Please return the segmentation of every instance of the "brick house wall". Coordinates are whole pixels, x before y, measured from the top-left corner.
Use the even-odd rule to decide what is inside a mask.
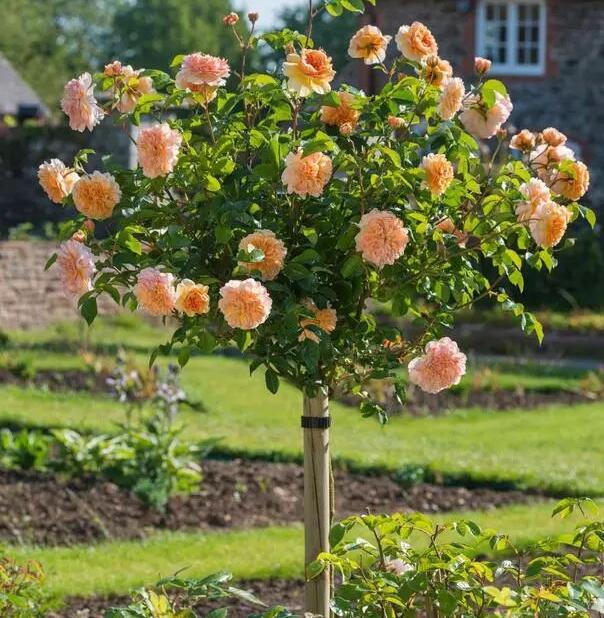
[[[588,197],[593,206],[599,206],[604,200],[604,141],[600,136],[604,129],[604,0],[547,0],[547,40],[544,76],[529,77],[496,75],[505,82],[515,106],[510,122],[516,128],[542,129],[554,125],[568,135],[579,155],[590,167],[592,183]],[[476,53],[476,0],[380,0],[368,18],[387,34],[394,35],[400,25],[422,20],[431,29],[439,44],[439,56],[450,60],[456,74],[470,80],[472,76],[473,60]],[[356,77],[361,87],[368,91],[372,89],[371,79],[376,77],[361,66]],[[391,54],[397,53],[393,42],[389,48]]]

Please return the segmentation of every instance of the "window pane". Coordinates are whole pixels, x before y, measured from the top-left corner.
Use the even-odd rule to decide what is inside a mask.
[[[532,3],[518,3],[517,45],[516,62],[520,65],[529,66],[534,65],[538,65],[540,56],[539,51],[541,36],[540,29],[541,5]]]
[[[484,54],[496,63],[505,64],[507,61],[507,42],[508,30],[507,26],[508,14],[508,7],[506,3],[502,2],[488,2],[485,6],[484,45]]]

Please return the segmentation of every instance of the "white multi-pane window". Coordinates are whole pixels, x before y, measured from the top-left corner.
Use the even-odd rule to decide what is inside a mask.
[[[546,48],[546,0],[479,0],[477,7],[476,31],[477,55],[486,57],[492,60],[493,64],[492,72],[496,74],[517,75],[542,75],[545,70]]]

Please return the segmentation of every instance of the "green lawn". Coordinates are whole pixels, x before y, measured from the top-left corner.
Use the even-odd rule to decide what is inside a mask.
[[[334,424],[332,442],[334,456],[364,467],[377,466],[395,470],[408,465],[428,466],[435,471],[458,477],[468,476],[477,481],[512,481],[519,484],[562,492],[604,494],[604,470],[600,464],[601,437],[604,433],[604,404],[588,404],[571,407],[560,406],[531,411],[491,413],[479,411],[460,411],[442,418],[395,418],[387,427],[380,427],[374,420],[362,419],[356,410],[333,403]],[[301,454],[301,432],[299,425],[301,397],[295,388],[284,383],[276,396],[266,391],[261,370],[250,378],[246,363],[223,357],[194,357],[183,373],[183,384],[192,399],[202,399],[209,413],[183,412],[187,439],[222,437],[222,446],[233,451],[243,451],[252,455],[276,453],[295,458]],[[14,422],[42,426],[64,425],[83,430],[110,431],[114,421],[122,418],[123,412],[119,404],[107,398],[73,394],[60,394],[6,387],[0,390],[0,423]]]
[[[81,595],[123,593],[133,588],[150,584],[183,568],[185,576],[201,576],[221,570],[228,570],[241,579],[278,577],[280,578],[302,578],[303,536],[301,525],[284,527],[274,527],[244,531],[233,531],[217,533],[163,533],[143,541],[104,542],[98,545],[54,548],[10,547],[9,554],[17,558],[34,558],[41,561],[47,574],[47,589],[50,595],[59,598],[74,594]],[[509,535],[515,544],[524,545],[548,536],[572,531],[576,518],[569,521],[551,518],[552,503],[538,505],[505,507],[491,512],[466,512],[437,516],[436,521],[449,521],[462,518],[474,520],[481,525]]]

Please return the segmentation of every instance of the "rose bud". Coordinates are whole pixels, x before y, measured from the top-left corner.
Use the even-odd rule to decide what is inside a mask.
[[[259,13],[257,12],[250,12],[249,14],[248,12],[248,17],[249,21],[253,24],[257,21],[259,17]]]
[[[483,75],[487,74],[490,70],[493,63],[488,59],[481,57],[475,57],[475,70],[479,75]]]
[[[223,18],[223,22],[225,26],[233,26],[238,23],[239,19],[239,17],[236,12],[231,12]]]

